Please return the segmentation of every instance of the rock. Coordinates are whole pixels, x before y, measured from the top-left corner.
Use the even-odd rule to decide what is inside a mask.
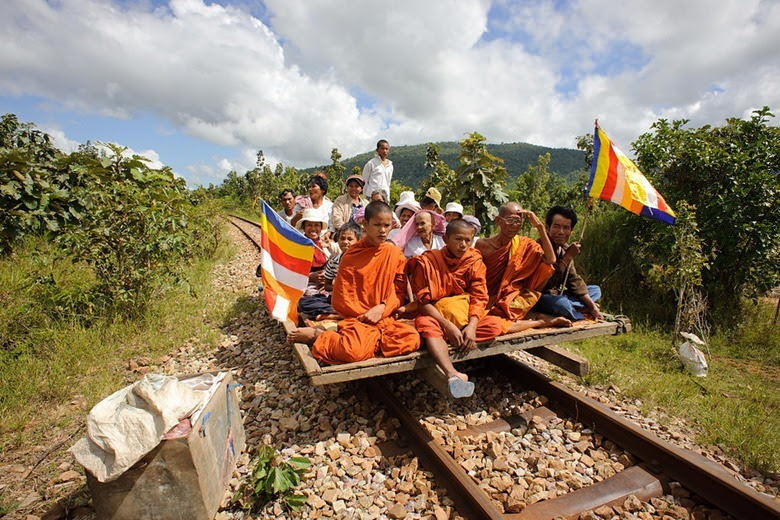
[[[642,503],[635,495],[631,495],[623,502],[623,507],[628,511],[632,512],[636,512],[642,510]]]
[[[581,433],[576,431],[570,431],[572,432],[568,432],[567,437],[569,440],[575,443],[581,440]]]
[[[398,503],[395,503],[389,507],[387,513],[390,518],[397,519],[402,519],[407,517],[407,511],[406,507]]]
[[[433,512],[435,520],[447,520],[449,519],[449,515],[445,512],[445,510],[440,507],[436,506]]]
[[[594,511],[590,510],[584,512],[579,515],[579,520],[599,520]]]
[[[337,515],[341,513],[346,510],[346,503],[342,500],[336,500],[332,505],[333,510]]]
[[[62,482],[66,482],[75,480],[79,478],[80,474],[77,472],[73,470],[69,470],[64,472],[59,475],[59,480]]]
[[[493,469],[499,471],[508,471],[510,467],[509,466],[507,462],[503,457],[498,457],[493,463]]]
[[[337,489],[331,488],[324,491],[321,495],[322,499],[329,504],[333,504],[335,500],[339,497],[339,492]]]
[[[28,507],[32,505],[41,500],[41,496],[36,492],[33,492],[27,495],[26,495],[24,499],[18,505],[17,509],[23,509]]]
[[[343,432],[337,434],[337,438],[336,439],[339,444],[346,448],[352,447],[351,440],[351,436],[349,433]]]
[[[315,444],[314,452],[316,456],[323,456],[326,452],[324,442],[320,441]]]
[[[614,511],[610,506],[606,505],[598,508],[594,510],[594,513],[604,518],[611,518],[614,513]]]

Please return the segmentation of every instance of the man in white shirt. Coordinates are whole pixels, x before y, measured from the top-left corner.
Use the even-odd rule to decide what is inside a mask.
[[[382,139],[377,142],[376,155],[366,163],[363,169],[362,175],[366,182],[363,192],[370,195],[375,191],[383,191],[386,201],[390,201],[390,186],[393,173],[393,164],[387,157],[391,148],[387,140]]]

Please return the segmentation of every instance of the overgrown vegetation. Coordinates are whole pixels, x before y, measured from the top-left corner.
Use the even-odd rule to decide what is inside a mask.
[[[232,502],[250,513],[257,513],[269,502],[277,498],[281,498],[284,504],[292,511],[299,511],[306,502],[306,495],[294,494],[294,489],[300,484],[310,465],[309,459],[304,457],[292,457],[285,461],[280,460],[277,451],[271,446],[264,444],[258,450],[258,454],[250,464],[252,468],[249,480],[243,483],[233,496]]]

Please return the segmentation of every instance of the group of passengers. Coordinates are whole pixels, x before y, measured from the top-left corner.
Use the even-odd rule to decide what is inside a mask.
[[[502,205],[495,220],[499,230],[495,236],[478,238],[482,224],[454,201],[441,208],[441,193],[431,187],[418,204],[412,192],[403,192],[393,210],[388,203],[392,168],[387,140],[378,141],[375,157],[366,164],[362,175],[352,175],[346,179],[346,193],[331,202],[326,196],[328,184],[324,174],[311,176],[307,197],[296,196],[290,189],[282,192],[280,216],[315,242],[315,252],[306,292],[299,302],[299,312],[307,318],[305,327],[297,327],[288,336],[288,341],[309,344],[315,359],[331,364],[361,361],[381,355],[387,358],[417,351],[422,340],[447,378],[452,397],[472,396],[474,385],[466,375],[455,369],[449,355],[449,345],[462,354],[501,335],[538,327],[569,327],[575,320],[603,318],[596,302],[600,296],[599,287],[586,285],[572,263],[580,251],[579,244],[567,244],[578,217],[572,209],[554,205],[546,214],[546,227],[534,213],[513,202]],[[538,241],[519,234],[526,218],[538,232]]]

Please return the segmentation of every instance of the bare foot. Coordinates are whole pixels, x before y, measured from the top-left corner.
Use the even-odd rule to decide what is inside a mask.
[[[572,322],[568,319],[564,317],[556,317],[552,318],[546,322],[546,325],[550,327],[572,327]]]
[[[313,344],[316,339],[323,331],[323,329],[311,327],[300,327],[292,330],[287,336],[287,342],[292,343],[304,343],[308,345]]]
[[[316,316],[317,321],[330,320],[339,320],[344,319],[339,314],[333,313],[330,313],[326,314],[321,314]]]

